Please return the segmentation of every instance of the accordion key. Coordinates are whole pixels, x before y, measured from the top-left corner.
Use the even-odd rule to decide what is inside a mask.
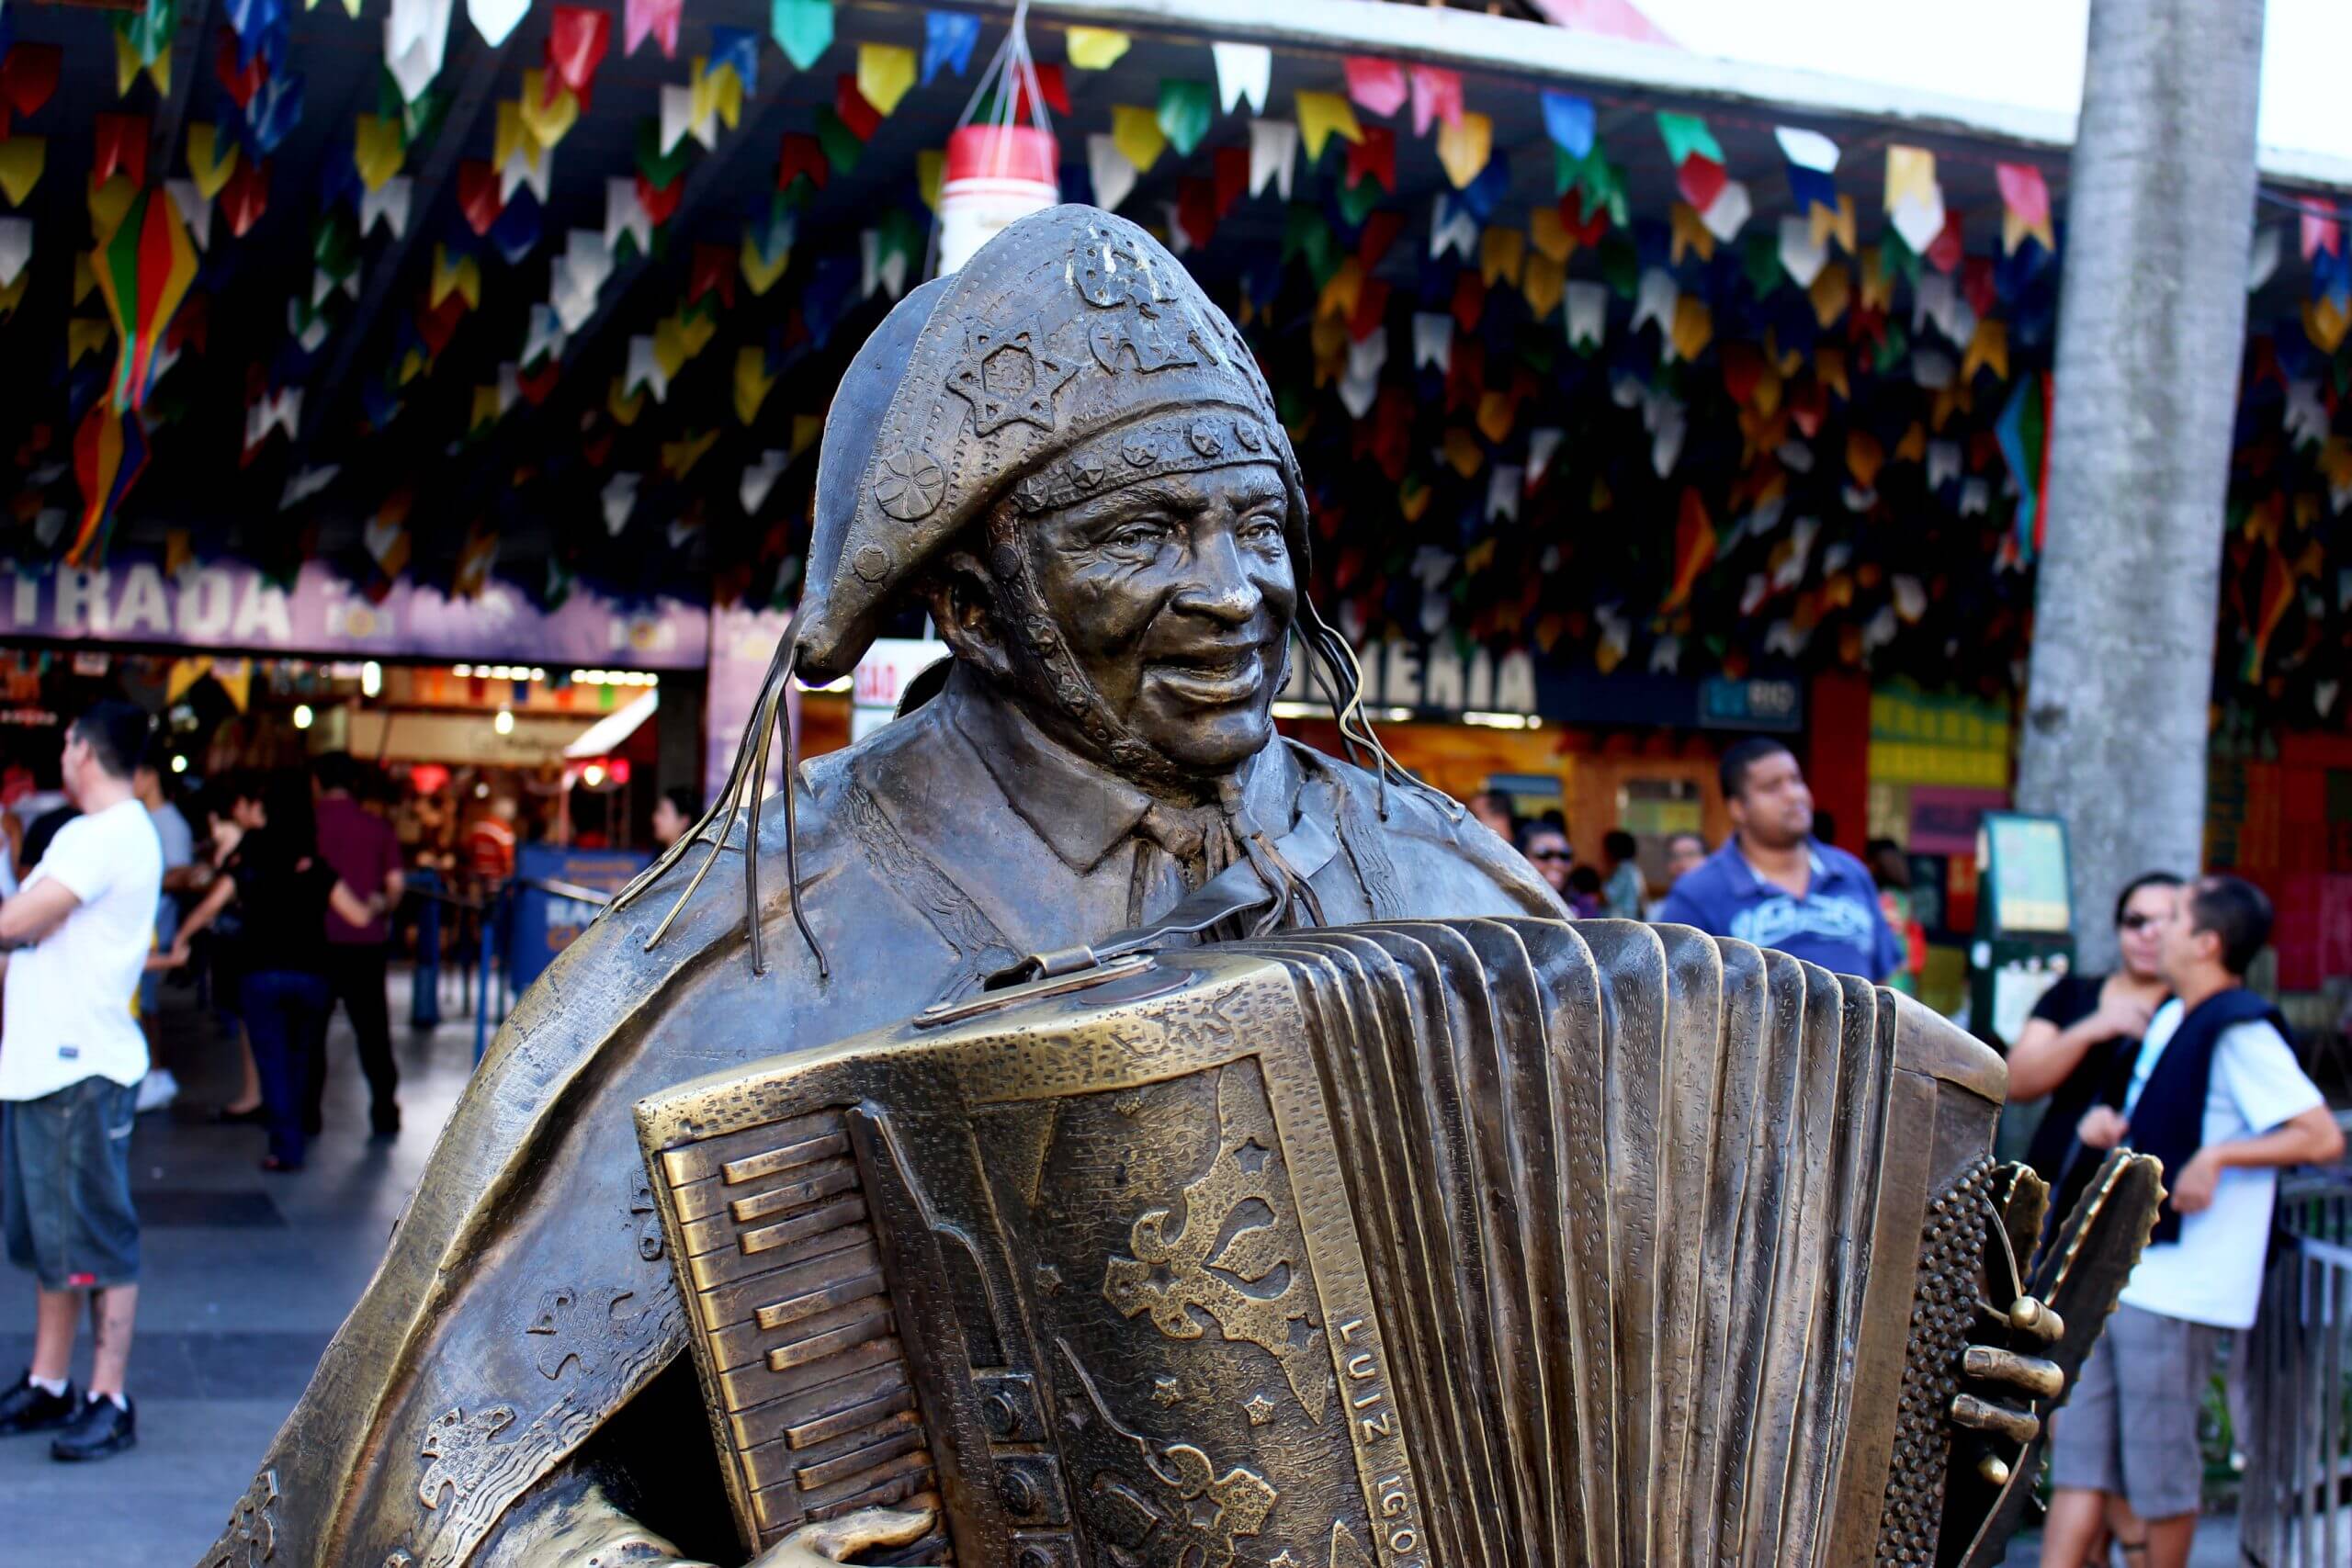
[[[695,1356],[745,1544],[763,1548],[808,1520],[930,1491],[942,1499],[942,1529],[883,1561],[1065,1568],[1380,1568],[1955,1562],[1975,1525],[1945,1526],[1954,1379],[2005,1237],[1989,1154],[2006,1073],[1993,1052],[1904,998],[1768,951],[1671,927],[1511,919],[1372,924],[1140,955],[931,1010],[899,1026],[684,1086],[639,1103],[637,1122],[691,1317]]]

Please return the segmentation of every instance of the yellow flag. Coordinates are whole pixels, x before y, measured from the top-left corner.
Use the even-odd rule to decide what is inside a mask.
[[[1433,499],[1434,491],[1429,485],[1421,484],[1417,487],[1400,486],[1398,495],[1398,513],[1406,522],[1417,524],[1425,515]]]
[[[1962,380],[1973,379],[1979,368],[1991,368],[1997,378],[2006,381],[2008,378],[2007,338],[2006,322],[1989,317],[1980,319],[1965,352],[1962,368]]]
[[[1696,359],[1712,341],[1712,315],[1705,302],[1694,295],[1683,294],[1677,301],[1671,334],[1671,340],[1678,355],[1684,359]]]
[[[1818,248],[1833,236],[1850,255],[1857,248],[1857,235],[1855,208],[1850,196],[1841,195],[1835,211],[1817,202],[1809,209],[1812,243]]]
[[[192,657],[175,660],[167,675],[165,706],[173,705],[199,680],[210,671],[212,663],[210,658]]]
[[[739,126],[743,98],[741,78],[731,66],[711,73],[705,59],[697,58],[692,62],[690,75],[691,113],[698,123],[714,115],[730,131]]]
[[[73,303],[77,306],[85,300],[97,286],[96,273],[93,255],[88,252],[76,254],[73,285]]]
[[[500,415],[499,395],[497,388],[493,386],[477,386],[473,391],[469,432],[477,431],[495,423]]]
[[[1936,180],[1936,161],[1933,153],[1922,148],[1891,143],[1886,150],[1884,209],[1891,212],[1905,196],[1913,197],[1931,205],[1939,199]]]
[[[40,180],[45,165],[45,137],[18,135],[0,139],[0,193],[5,193],[10,205],[21,207]]]
[[[1568,229],[1555,206],[1539,206],[1532,212],[1530,229],[1532,243],[1540,254],[1555,262],[1566,263],[1573,254],[1577,242],[1576,235]]]
[[[527,137],[535,148],[538,144],[524,118],[520,102],[500,101],[495,107],[492,164],[502,169]],[[375,116],[361,116],[358,121],[363,141]],[[395,123],[394,137],[397,141],[399,128]]]
[[[249,703],[252,665],[250,660],[241,659],[232,660],[218,660],[213,661],[210,672],[239,714],[245,712]]]
[[[1565,298],[1566,263],[1540,253],[1527,257],[1521,289],[1536,321],[1545,320]]]
[[[890,115],[917,79],[917,57],[911,47],[865,42],[858,47],[856,79],[859,92],[883,116]]]
[[[2302,318],[2306,333],[2311,342],[2324,353],[2333,354],[2345,339],[2348,326],[2352,328],[2352,316],[2338,309],[2332,297],[2323,295],[2319,299],[2302,304]]]
[[[927,208],[936,210],[944,180],[944,152],[938,149],[926,149],[918,152],[917,164],[919,195]]]
[[[88,204],[94,238],[98,247],[104,248],[113,238],[137,193],[128,175],[119,173],[90,187]]]
[[[696,435],[690,435],[664,444],[661,449],[663,467],[676,478],[684,478],[711,448],[718,437],[718,432],[714,429]]]
[[[1518,230],[1489,227],[1481,235],[1480,267],[1482,284],[1490,288],[1498,281],[1507,281],[1516,286],[1520,281],[1525,260],[1525,235]]]
[[[569,88],[559,88],[552,102],[545,101],[545,71],[536,69],[524,72],[519,105],[522,120],[541,149],[553,149],[578,119],[580,105]]]
[[[1517,402],[1506,390],[1488,390],[1481,394],[1476,418],[1478,427],[1490,442],[1499,445],[1509,437],[1515,420]]]
[[[405,155],[400,122],[390,117],[364,114],[356,118],[354,164],[368,190],[380,190],[401,168]],[[520,119],[514,105],[499,104],[499,140],[502,144],[496,162],[504,164],[507,125],[511,116],[520,135]]]
[[[1893,269],[1880,246],[1864,247],[1859,259],[1860,301],[1864,310],[1885,310],[1891,307],[1894,286]]]
[[[1148,171],[1166,147],[1167,140],[1155,108],[1120,105],[1114,107],[1112,138],[1114,145],[1129,161],[1139,174]]]
[[[1670,265],[1680,265],[1687,251],[1695,251],[1702,261],[1713,259],[1715,241],[1697,209],[1685,201],[1673,203],[1670,212]]]
[[[1335,272],[1320,292],[1316,311],[1318,319],[1335,318],[1344,322],[1357,308],[1364,276],[1363,269],[1358,258],[1351,255]]]
[[[1842,348],[1823,347],[1816,350],[1814,364],[1815,377],[1822,388],[1834,391],[1842,399],[1851,399],[1846,355]],[[1817,298],[1815,301],[1818,312],[1820,302]]]
[[[1462,478],[1467,479],[1475,475],[1485,464],[1485,452],[1468,431],[1461,426],[1453,426],[1446,431],[1442,447],[1444,457]]]
[[[741,240],[740,265],[742,276],[754,297],[763,297],[781,277],[788,266],[790,248],[786,247],[780,251],[772,263],[763,259],[759,248],[748,233]]]
[[[104,318],[72,317],[68,324],[68,363],[69,368],[88,355],[103,350],[113,335],[112,324]]]
[[[1927,431],[1922,423],[1915,420],[1908,426],[1891,455],[1894,460],[1924,461],[1927,448]]]
[[[1818,324],[1826,330],[1844,315],[1851,299],[1851,280],[1843,264],[1831,264],[1824,267],[1808,290]]]
[[[214,124],[199,122],[188,126],[186,153],[187,170],[200,195],[208,200],[217,197],[237,166],[239,153],[235,142],[220,138]],[[9,142],[0,142],[0,155],[4,155]]]
[[[1319,157],[1329,138],[1335,133],[1351,143],[1360,142],[1364,135],[1347,99],[1339,94],[1300,91],[1295,94],[1300,136],[1310,162]]]
[[[428,308],[436,308],[454,291],[465,299],[469,307],[478,309],[480,304],[481,275],[478,262],[472,256],[460,256],[453,260],[445,245],[435,244],[428,296]]]
[[[740,423],[748,426],[754,423],[761,406],[775,384],[775,377],[767,371],[764,350],[757,346],[747,346],[739,350],[735,367],[733,391],[735,413]]]
[[[1455,122],[1440,122],[1437,133],[1437,149],[1441,163],[1452,185],[1458,189],[1467,187],[1485,169],[1491,156],[1492,123],[1488,115],[1464,112]]]
[[[796,458],[805,453],[817,443],[822,433],[823,418],[821,414],[795,414],[792,423],[792,436],[788,450],[789,457]]]
[[[1094,27],[1074,26],[1067,30],[1067,55],[1069,64],[1078,69],[1090,70],[1106,69],[1126,53],[1132,42],[1129,35],[1122,31]]]
[[[633,425],[644,408],[647,394],[642,388],[633,396],[625,393],[622,378],[616,377],[612,379],[608,395],[607,409],[616,423],[626,426]]]

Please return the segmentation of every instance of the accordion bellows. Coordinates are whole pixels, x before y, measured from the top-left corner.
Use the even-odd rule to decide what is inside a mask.
[[[767,1544],[807,1518],[935,1490],[944,1532],[885,1560],[1035,1568],[1369,1568],[1935,1562],[1950,1452],[1943,1414],[1984,1269],[1991,1139],[2006,1075],[1994,1053],[1902,998],[1745,943],[1623,921],[1461,920],[1357,926],[1157,953],[932,1010],[906,1025],[694,1084],[641,1103],[638,1119],[693,1322],[695,1354],[746,1543]]]

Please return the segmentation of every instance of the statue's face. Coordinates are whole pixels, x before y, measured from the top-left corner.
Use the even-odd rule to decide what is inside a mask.
[[[1265,746],[1272,736],[1271,705],[1281,685],[1283,648],[1295,611],[1296,591],[1283,530],[1290,500],[1279,468],[1263,462],[1140,481],[1047,514],[1029,526],[1033,581],[1063,645],[1107,712],[1126,732],[1182,770],[1209,773],[1227,772]]]

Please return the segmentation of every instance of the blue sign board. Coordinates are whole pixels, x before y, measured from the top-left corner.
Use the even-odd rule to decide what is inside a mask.
[[[641,852],[585,851],[544,844],[526,844],[518,849],[510,960],[511,981],[517,994],[527,987],[600,911],[603,904],[551,891],[537,884],[564,884],[610,896],[616,893],[650,863],[650,855]]]

